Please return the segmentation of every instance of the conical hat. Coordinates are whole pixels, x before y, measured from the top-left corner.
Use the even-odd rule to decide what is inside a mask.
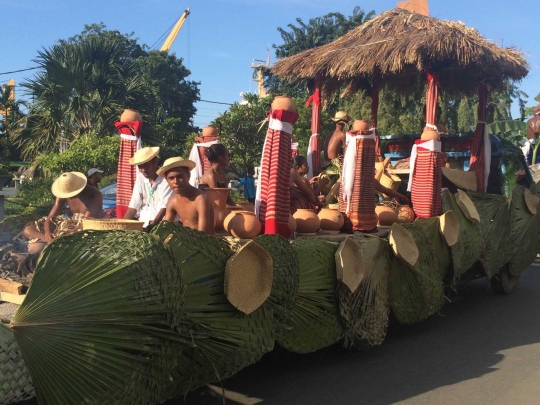
[[[158,147],[146,147],[136,151],[133,157],[128,160],[131,165],[141,165],[148,162],[154,158],[159,154],[160,148]]]
[[[446,242],[449,247],[454,246],[458,242],[459,236],[459,232],[460,228],[458,219],[454,211],[449,211],[444,214],[440,216],[440,220],[439,223],[441,232]]]
[[[392,226],[391,232],[389,238],[389,242],[395,255],[411,266],[415,265],[419,257],[419,251],[413,236],[411,233],[402,226],[395,222]]]
[[[61,175],[56,179],[52,185],[51,190],[54,196],[58,198],[64,198],[62,199],[73,197],[79,194],[85,187],[87,183],[87,178],[83,173],[77,172],[66,172]]]
[[[536,195],[531,193],[530,189],[525,189],[524,192],[524,197],[526,205],[528,209],[532,215],[536,215],[539,202],[540,202],[540,198]]]
[[[466,217],[473,223],[480,223],[480,217],[478,212],[474,204],[467,194],[463,190],[458,189],[456,195],[456,201],[458,205],[461,209]]]
[[[463,189],[473,191],[477,191],[477,182],[476,173],[473,171],[464,171],[455,169],[451,169],[446,167],[442,167],[442,174],[457,187]]]
[[[337,279],[347,286],[351,293],[353,293],[357,290],[365,275],[366,269],[364,265],[363,255],[361,247],[350,237],[348,236],[340,245],[335,255]]]
[[[272,287],[273,273],[273,260],[271,256],[267,251],[254,241],[249,241],[238,250],[227,262],[225,271],[224,290],[228,300],[232,305],[240,311],[246,314],[250,314],[260,307],[270,295]]]

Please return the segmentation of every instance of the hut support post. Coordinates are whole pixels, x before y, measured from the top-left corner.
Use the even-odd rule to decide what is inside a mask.
[[[370,95],[372,101],[371,106],[371,126],[370,130],[375,132],[376,136],[376,141],[375,152],[378,159],[382,161],[381,156],[380,144],[380,140],[379,135],[377,129],[378,119],[379,99],[379,95],[380,91],[379,87],[374,87]]]
[[[480,84],[479,89],[478,120],[474,135],[471,149],[470,170],[476,173],[478,191],[486,191],[489,176],[491,160],[491,146],[489,134],[485,120],[486,118],[487,100],[489,93],[488,88],[486,84]]]
[[[311,130],[312,135],[309,140],[307,155],[308,165],[309,165],[308,180],[317,175],[320,169],[320,162],[321,146],[320,131],[321,109],[321,79],[320,77],[316,79],[316,81],[314,93],[309,97],[306,103],[306,108],[311,104],[312,111]]]

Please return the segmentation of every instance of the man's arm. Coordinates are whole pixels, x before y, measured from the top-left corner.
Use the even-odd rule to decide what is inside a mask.
[[[142,206],[143,202],[140,189],[140,185],[139,177],[137,177],[133,190],[131,199],[127,210],[123,218],[124,219],[134,219],[138,211]]]
[[[410,203],[409,199],[405,196],[392,189],[390,189],[381,185],[379,181],[375,179],[375,188],[377,192],[382,193],[394,198],[398,199],[401,203],[408,204]]]
[[[327,151],[327,155],[330,160],[337,158],[344,142],[344,140],[339,136],[332,136],[328,145]]]
[[[173,222],[176,218],[177,213],[175,209],[175,197],[173,196],[169,201],[166,208],[164,216],[162,219],[169,222]]]
[[[201,195],[195,199],[198,216],[198,224],[197,229],[202,232],[209,234],[213,234],[215,233],[213,217],[213,208],[209,206],[209,201],[205,195]]]
[[[168,184],[163,180],[164,184],[163,188],[159,192],[162,193],[162,203],[160,207],[160,210],[154,219],[149,223],[152,225],[156,225],[163,220],[170,201],[173,199],[174,193]],[[173,219],[171,222],[175,220]]]
[[[67,200],[66,199],[56,198],[55,203],[51,209],[45,221],[44,228],[44,232],[45,238],[47,242],[51,242],[54,238],[51,231],[51,223],[52,223],[51,219],[61,214],[63,208]]]
[[[293,181],[302,192],[307,199],[312,203],[316,205],[320,205],[312,189],[309,185],[309,184],[296,170],[292,169],[293,171]]]

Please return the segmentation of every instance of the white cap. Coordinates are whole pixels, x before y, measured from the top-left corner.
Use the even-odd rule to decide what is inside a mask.
[[[91,168],[87,173],[87,177],[89,177],[96,173],[103,173],[103,171],[96,168]]]

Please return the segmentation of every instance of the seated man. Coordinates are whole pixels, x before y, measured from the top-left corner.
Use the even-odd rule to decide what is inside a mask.
[[[180,157],[174,157],[166,160],[162,168],[158,169],[158,174],[165,177],[168,184],[174,193],[168,202],[165,215],[164,220],[172,222],[179,216],[180,220],[185,227],[199,230],[208,234],[214,234],[214,210],[211,201],[207,199],[206,194],[202,191],[189,184],[190,172],[196,165],[192,160],[185,160]]]
[[[99,218],[102,214],[102,195],[100,191],[94,187],[87,184],[87,178],[83,173],[75,172],[67,172],[58,177],[52,185],[51,190],[56,199],[55,203],[47,216],[39,220],[34,224],[30,224],[25,227],[23,233],[29,240],[29,245],[36,242],[49,243],[55,238],[64,234],[78,231],[81,218]],[[62,215],[62,211],[67,202],[73,215],[71,219]],[[36,250],[31,253],[37,253]]]
[[[163,177],[157,174],[158,164],[157,156],[159,152],[159,147],[146,147],[137,151],[129,161],[130,165],[136,165],[142,176],[138,176],[133,191],[132,197],[125,215],[123,219],[134,219],[138,211],[140,212],[139,220],[144,223],[144,230],[148,231],[162,220],[165,214],[167,204],[173,192]]]
[[[321,193],[319,186],[314,190],[310,182],[304,177],[308,172],[309,168],[306,157],[300,156],[295,156],[290,171],[290,209],[292,214],[299,209],[309,209],[316,210],[319,208],[323,207],[323,203],[317,198]],[[311,180],[316,181],[317,177]]]

